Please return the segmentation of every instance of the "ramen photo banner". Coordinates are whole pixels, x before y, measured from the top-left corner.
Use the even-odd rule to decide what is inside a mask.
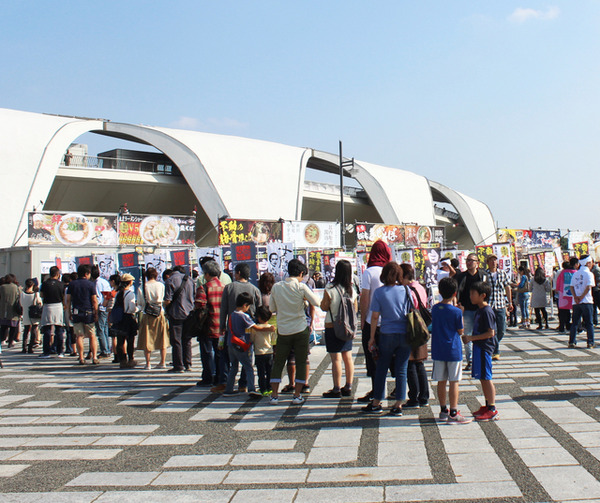
[[[339,248],[341,239],[340,234],[340,223],[336,222],[287,221],[286,221],[283,223],[283,234],[285,241],[294,243],[297,248]]]
[[[177,217],[154,215],[141,215],[127,214],[119,216],[119,245],[141,245],[167,247],[170,246],[195,245],[195,216]]]
[[[28,217],[28,244],[36,246],[67,246],[72,247],[85,246],[116,246],[118,242],[116,226],[116,215],[105,214],[89,215],[78,213],[53,213],[29,212]]]

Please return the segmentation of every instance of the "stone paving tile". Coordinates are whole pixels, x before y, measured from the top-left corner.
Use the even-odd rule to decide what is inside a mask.
[[[94,503],[123,503],[124,501],[128,503],[165,503],[165,501],[170,501],[180,503],[228,503],[234,494],[234,490],[169,490],[167,496],[164,490],[149,491],[144,490],[142,491],[123,491],[107,492],[101,495],[99,498],[94,500]]]
[[[197,443],[204,435],[162,435],[160,436],[152,436],[148,437],[139,444],[141,445],[191,445]]]
[[[3,503],[42,503],[46,502],[59,503],[91,503],[100,500],[96,499],[103,493],[99,492],[89,492],[59,492],[43,493],[39,492],[27,493],[6,493],[2,495]]]
[[[297,492],[297,489],[246,489],[244,490],[238,490],[235,495],[235,496],[231,501],[231,503],[292,503]]]
[[[32,449],[23,452],[12,458],[15,461],[29,461],[52,460],[101,460],[112,459],[122,451],[122,449],[64,449],[36,450]]]
[[[222,466],[227,465],[233,456],[232,454],[205,454],[203,455],[184,455],[172,456],[163,466],[166,468],[171,468],[215,466]]]
[[[138,445],[147,438],[146,436],[132,435],[125,435],[121,436],[116,435],[112,436],[106,436],[102,437],[93,444],[96,446],[119,446]]]
[[[65,429],[64,433],[71,434],[135,434],[144,433],[149,434],[158,429],[161,425],[109,425],[105,426],[89,425],[82,425]]]
[[[66,432],[70,428],[63,426],[8,426],[4,427],[0,427],[0,436],[27,435],[58,435]]]
[[[29,467],[31,465],[25,464],[13,464],[9,465],[0,465],[0,477],[12,477],[17,474]]]
[[[351,502],[360,503],[375,503],[383,501],[384,497],[384,487],[333,487],[331,488],[302,488],[298,490],[298,494],[294,502],[297,503],[312,503],[316,502],[341,503]]]
[[[282,450],[293,450],[298,440],[292,439],[288,440],[255,440],[251,442],[248,448],[249,451],[253,451],[257,450],[259,451]]]
[[[557,467],[547,467],[531,468],[532,473],[537,478],[553,500],[560,501],[565,501],[579,499],[583,499],[600,498],[600,482],[597,480],[581,466],[561,466]]]
[[[5,451],[0,451],[0,461],[3,461],[8,460],[14,456],[22,452],[21,450],[9,450]]]
[[[569,434],[585,448],[596,447],[600,447],[600,432],[598,431],[586,432],[574,432]]]
[[[7,410],[0,410],[0,415],[4,416],[9,415],[19,416],[20,415],[33,415],[37,416],[48,415],[76,415],[81,414],[90,409],[87,408],[60,408],[52,407],[54,408],[37,407],[35,408],[15,408]]]
[[[556,447],[552,448],[526,449],[518,450],[519,455],[528,467],[554,466],[571,465],[577,465],[580,463],[562,447]]]
[[[346,468],[317,468],[311,469],[308,480],[311,483],[339,482],[376,481],[408,480],[419,479],[426,479],[431,478],[431,474],[429,466],[419,465],[421,466],[383,467],[368,467]]]
[[[103,437],[97,436],[79,436],[81,437],[73,436],[74,437],[66,436],[52,436],[50,437],[46,436],[44,437],[38,437],[34,438],[22,437],[25,441],[22,445],[27,447],[42,446],[84,446],[92,444]]]
[[[90,487],[121,486],[144,486],[148,485],[156,478],[160,475],[160,472],[87,472],[78,476],[74,479],[66,484],[68,486]]]
[[[279,453],[273,452],[267,453],[252,453],[238,454],[234,456],[231,462],[231,466],[250,466],[273,465],[279,465],[283,466],[292,465],[298,465],[304,463],[306,456],[304,453],[294,452]]]
[[[245,470],[231,470],[223,482],[223,484],[236,485],[247,484],[251,485],[284,484],[288,483],[295,484],[300,484],[306,482],[309,470],[305,468],[300,469],[296,468],[282,468],[274,472],[270,469],[262,470],[253,469]]]
[[[61,402],[59,401],[28,401],[28,402],[21,404],[18,405],[18,407],[51,407]]]
[[[358,455],[358,446],[350,447],[345,446],[343,447],[334,448],[328,447],[313,447],[310,452],[306,460],[306,464],[334,464],[357,461]]]
[[[187,485],[212,485],[222,483],[228,472],[224,470],[218,471],[170,471],[161,473],[152,483],[153,486],[170,485],[176,486]]]
[[[517,485],[512,481],[480,483],[446,484],[427,484],[395,486],[386,486],[385,491],[386,495],[385,502],[431,501],[438,501],[464,499],[469,499],[482,501],[486,501],[493,495],[494,498],[520,498],[522,494]]]

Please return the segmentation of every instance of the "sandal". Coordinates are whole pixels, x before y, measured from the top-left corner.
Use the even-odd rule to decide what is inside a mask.
[[[79,365],[85,365],[85,360],[81,359],[79,361]]]
[[[288,384],[282,388],[280,392],[283,393],[290,393],[294,391],[294,386],[290,384]]]

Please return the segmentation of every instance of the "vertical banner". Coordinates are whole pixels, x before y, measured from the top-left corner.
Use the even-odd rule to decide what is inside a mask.
[[[425,248],[421,248],[424,262],[424,277],[426,286],[429,290],[437,286],[438,282],[437,277],[437,273],[440,262],[440,243],[430,243],[429,247]]]
[[[101,255],[95,255],[95,261],[99,268],[100,276],[108,281],[111,275],[115,274],[117,269],[116,264],[116,258],[115,254],[103,254]]]
[[[322,250],[310,250],[308,253],[308,262],[309,272],[311,276],[315,272],[322,272]]]
[[[425,279],[425,260],[422,248],[413,248],[413,259],[414,263],[413,266],[415,270],[415,280]]]
[[[293,245],[290,243],[267,243],[268,267],[268,271],[272,273],[275,277],[276,281],[281,281],[288,275],[287,270],[289,261],[293,259]]]
[[[546,252],[545,253],[545,268],[544,266],[545,272],[547,277],[552,281],[553,276],[554,272],[555,258],[554,253],[550,251]]]
[[[360,287],[362,290],[363,286],[362,280],[364,272],[366,269],[369,255],[367,251],[363,248],[356,251],[356,259],[357,273]]]
[[[221,249],[218,247],[202,247],[196,249],[196,257],[198,265],[200,265],[201,258],[208,257],[214,260],[218,263],[221,268],[222,266]]]
[[[256,246],[254,242],[248,242],[240,244],[231,244],[231,256],[232,268],[235,270],[236,265],[243,263],[247,264],[250,268],[250,274],[249,281],[256,286],[258,286],[258,271],[256,259]]]
[[[230,246],[224,246],[223,248],[222,246],[223,266],[223,271],[227,273],[233,278],[233,272],[231,258],[231,250]]]
[[[191,273],[190,256],[188,248],[183,250],[176,250],[170,251],[171,267],[179,266],[183,266],[186,272],[189,276]]]
[[[323,276],[327,285],[329,283],[333,280],[335,267],[335,249],[325,249],[322,254],[323,268]]]
[[[85,264],[86,265],[93,265],[93,256],[89,255],[91,256],[75,257],[75,261],[77,268],[81,265]]]
[[[510,243],[499,243],[493,245],[493,252],[498,258],[498,269],[503,270],[507,273],[509,278],[512,278],[514,273],[511,256]]]
[[[156,254],[144,254],[144,264],[146,269],[151,268],[157,269],[158,276],[158,280],[162,282],[162,276],[164,272],[168,267],[168,261],[166,253],[160,253]]]
[[[414,256],[413,249],[407,248],[395,249],[395,261],[400,264],[409,264],[414,267]]]
[[[126,273],[131,274],[134,278],[134,288],[136,292],[141,285],[141,270],[139,265],[138,256],[137,252],[130,252],[126,253],[122,253],[118,254],[119,271],[121,275]],[[158,279],[162,282],[162,272]]]
[[[268,271],[268,264],[269,264],[268,260],[267,247],[265,246],[256,246],[256,259],[259,277],[264,273]]]
[[[493,245],[484,245],[476,247],[476,252],[478,259],[480,268],[487,269],[487,257],[493,253]]]
[[[295,249],[293,252],[293,256],[294,258],[299,260],[305,265],[306,265],[308,269],[308,250],[305,248],[301,248],[299,249]]]
[[[553,252],[555,256],[556,262],[558,266],[562,266],[563,259],[562,255],[562,251],[560,247],[556,247],[558,248],[554,248]]]
[[[572,243],[572,247],[574,251],[575,254],[578,258],[582,256],[582,255],[589,254],[589,242],[586,241],[582,242]]]

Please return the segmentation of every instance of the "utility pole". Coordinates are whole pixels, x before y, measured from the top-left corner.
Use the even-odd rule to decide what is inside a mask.
[[[342,141],[339,141],[339,162],[340,172],[339,170],[340,178],[340,213],[341,227],[340,231],[341,235],[341,246],[345,249],[345,222],[344,199],[344,187],[343,172],[344,168],[349,167],[351,170],[354,166],[354,157],[350,160],[344,161],[343,157],[342,146]]]

